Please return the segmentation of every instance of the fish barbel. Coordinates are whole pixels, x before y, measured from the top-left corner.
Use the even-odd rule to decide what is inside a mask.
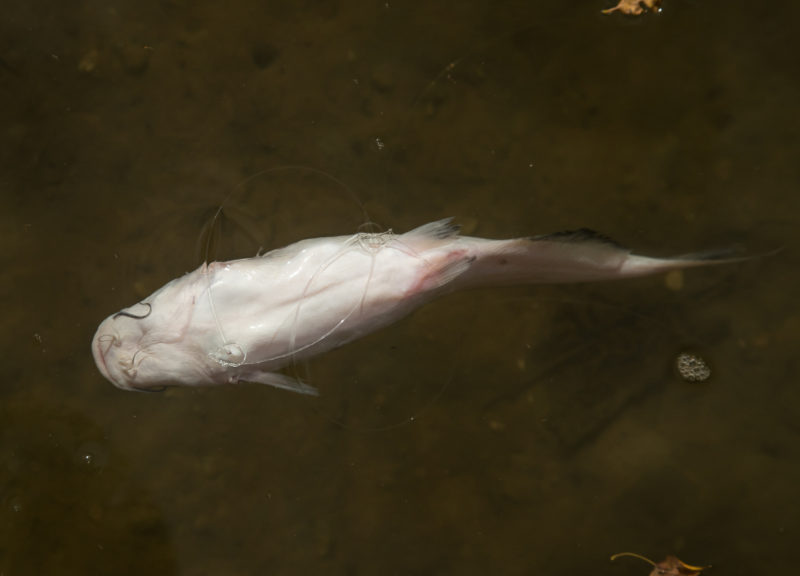
[[[276,371],[288,364],[315,356],[389,325],[442,294],[469,288],[518,284],[582,282],[638,277],[677,269],[742,260],[714,252],[667,258],[653,258],[634,254],[593,231],[581,230],[525,238],[498,240],[461,236],[449,219],[430,223],[400,235],[389,232],[309,239],[251,258],[206,264],[170,282],[140,302],[103,320],[92,341],[92,352],[99,371],[117,387],[127,390],[154,390],[169,386],[194,386],[232,384],[242,381],[262,383],[306,394],[316,394],[316,388]]]

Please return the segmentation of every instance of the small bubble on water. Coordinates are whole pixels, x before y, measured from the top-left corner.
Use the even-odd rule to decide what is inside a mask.
[[[75,454],[76,461],[85,469],[95,471],[99,471],[106,467],[108,459],[107,451],[101,443],[89,441],[82,444],[77,450]]]
[[[703,382],[709,379],[711,375],[711,369],[703,358],[697,355],[689,353],[680,353],[676,359],[676,366],[679,374],[685,381],[692,382]]]

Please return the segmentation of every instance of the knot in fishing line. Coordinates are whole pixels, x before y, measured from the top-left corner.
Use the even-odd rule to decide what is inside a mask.
[[[217,351],[209,353],[209,356],[218,363],[223,366],[230,367],[237,367],[242,365],[246,358],[246,354],[238,344],[234,343],[227,343],[220,347]]]
[[[356,234],[355,240],[362,249],[368,253],[375,254],[388,243],[394,236],[394,232],[390,229],[384,232],[371,233],[361,232]]]

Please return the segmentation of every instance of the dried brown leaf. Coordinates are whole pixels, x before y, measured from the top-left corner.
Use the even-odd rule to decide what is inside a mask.
[[[673,555],[668,555],[664,560],[656,564],[653,570],[651,571],[650,576],[697,576],[705,567],[694,566],[686,564]]]
[[[618,4],[612,8],[603,10],[601,11],[605,14],[610,14],[618,11],[624,14],[631,15],[640,15],[647,11],[659,12],[661,0],[619,0]]]
[[[635,553],[625,552],[612,555],[611,557],[612,561],[621,556],[631,556],[645,561],[654,566],[649,576],[698,576],[707,566],[693,566],[685,563],[673,555],[668,555],[663,561],[656,563],[645,557]]]

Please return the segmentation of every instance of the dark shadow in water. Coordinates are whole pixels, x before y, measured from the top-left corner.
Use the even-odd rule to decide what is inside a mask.
[[[103,430],[84,416],[59,406],[19,400],[4,403],[0,410],[0,552],[0,571],[4,574],[162,574],[167,575],[179,572],[171,542],[170,531],[159,510],[145,489],[133,484],[122,456],[109,448]]]
[[[631,302],[625,303],[610,291],[566,288],[562,299],[538,299],[539,303],[552,309],[552,315],[547,325],[547,336],[534,339],[523,361],[533,367],[533,375],[506,389],[486,403],[484,409],[492,413],[503,412],[503,406],[521,403],[525,394],[546,394],[549,408],[544,428],[555,438],[563,455],[569,456],[589,445],[629,411],[661,394],[665,387],[683,385],[674,369],[675,358],[682,349],[702,353],[731,335],[728,326],[703,327],[704,333],[693,332],[691,327],[693,311],[729,291],[731,284],[721,281],[689,294],[685,293],[657,301],[623,288],[622,292],[631,294]],[[581,301],[575,298],[582,292]]]

